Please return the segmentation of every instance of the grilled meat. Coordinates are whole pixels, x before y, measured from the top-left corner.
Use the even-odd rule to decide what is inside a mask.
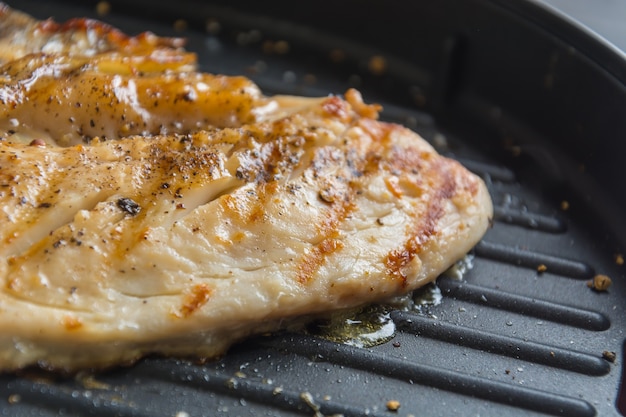
[[[473,247],[487,228],[492,209],[484,183],[456,162],[437,155],[429,145],[408,129],[359,115],[354,109],[363,105],[351,93],[352,104],[335,97],[279,120],[191,134],[132,138],[61,148],[0,142],[0,280],[0,367],[6,371],[35,363],[46,368],[72,370],[103,367],[131,362],[148,353],[213,356],[248,333],[277,329],[281,319],[355,306],[405,293],[432,280]]]
[[[20,135],[7,136],[0,141],[0,370],[9,371],[32,365],[69,372],[128,364],[150,353],[208,357],[223,353],[230,344],[248,335],[280,329],[293,318],[357,306],[403,294],[431,281],[474,246],[488,227],[492,211],[490,198],[483,182],[454,161],[443,157],[415,133],[398,125],[377,121],[378,106],[364,104],[356,90],[347,91],[345,98],[263,97],[249,80],[178,71],[167,85],[167,74],[154,71],[153,89],[174,90],[192,82],[221,83],[219,95],[211,88],[204,105],[201,102],[171,101],[167,111],[149,107],[148,125],[188,119],[177,114],[181,110],[211,121],[198,127],[192,123],[181,131],[124,131],[112,120],[121,114],[127,115],[146,97],[138,93],[130,102],[114,102],[105,117],[92,106],[67,106],[63,117],[74,117],[72,124],[57,126],[41,116],[21,123],[31,113],[46,114],[29,88],[62,90],[70,85],[81,86],[69,79],[100,77],[94,86],[110,92],[119,80],[127,86],[144,82],[145,75],[127,71],[126,61],[119,59],[113,69],[100,69],[116,52],[97,51],[90,59],[79,53],[41,54],[41,51],[17,57],[3,67],[3,76],[10,81],[0,88],[4,119],[20,112],[20,125],[29,125]],[[246,117],[226,117],[227,124],[215,120],[231,113],[220,100],[220,94],[236,97],[244,83]],[[73,127],[92,118],[110,134],[80,132]],[[79,99],[72,95],[62,98],[64,105]],[[89,144],[77,143],[79,136],[88,134]],[[31,132],[47,132],[46,142]],[[32,83],[25,82],[30,67]],[[82,102],[97,106],[97,99]]]
[[[263,96],[257,86],[245,77],[229,77],[196,72],[196,55],[182,49],[183,39],[163,38],[147,32],[132,38],[103,23],[88,19],[74,19],[62,24],[50,20],[39,21],[0,3],[0,71],[0,136],[11,137],[12,141],[28,142],[34,137],[50,143],[65,146],[88,142],[96,137],[103,140],[135,135],[148,135],[191,132],[212,127],[231,127],[272,117],[278,108],[276,102]]]
[[[113,27],[97,20],[82,18],[75,18],[63,23],[57,23],[51,19],[40,21],[5,4],[0,2],[0,65],[33,53],[60,54],[70,54],[74,56],[93,56],[101,53],[116,52],[128,56],[138,56],[161,55],[177,56],[187,65],[194,65],[196,56],[183,50],[184,39],[159,37],[149,32],[145,32],[135,36],[129,36]]]
[[[88,58],[61,54],[31,54],[8,63],[0,68],[0,132],[13,141],[29,142],[33,136],[49,143],[65,146],[88,142],[97,137],[102,140],[115,139],[132,135],[148,135],[175,133],[187,133],[212,127],[230,127],[256,121],[277,108],[275,101],[263,97],[258,87],[247,78],[204,74],[195,72],[166,70],[177,63],[162,62],[151,56],[127,57],[107,53]]]

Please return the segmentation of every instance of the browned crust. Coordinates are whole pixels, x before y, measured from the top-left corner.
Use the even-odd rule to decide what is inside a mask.
[[[296,280],[301,284],[306,284],[310,282],[320,266],[324,264],[329,255],[344,247],[344,243],[338,239],[326,238],[312,248],[312,250],[302,258],[297,266],[297,271]]]
[[[173,314],[179,318],[187,318],[208,302],[211,296],[212,292],[211,288],[206,284],[198,284],[192,287],[187,295],[185,296],[183,304],[178,311]]]
[[[56,35],[62,35],[68,44],[71,44],[73,35],[78,34],[86,35],[90,32],[95,35],[99,43],[98,47],[100,52],[116,50],[121,52],[137,54],[146,54],[157,48],[182,48],[187,41],[183,38],[160,37],[150,32],[143,32],[134,36],[130,36],[110,25],[94,19],[84,18],[73,18],[63,22],[57,22],[51,18],[41,21],[37,20],[26,14],[13,9],[4,3],[0,3],[0,37],[13,37],[17,33],[21,33],[30,43],[30,48]],[[30,52],[38,52],[36,49]]]
[[[428,177],[437,176],[443,180],[434,186],[435,193],[429,201],[425,209],[415,213],[415,223],[407,226],[409,236],[402,246],[391,251],[385,259],[385,263],[389,275],[400,282],[400,288],[405,288],[407,284],[407,277],[404,270],[421,251],[424,244],[438,233],[438,222],[445,212],[444,205],[455,193],[457,187],[456,183],[448,171],[441,168],[442,163],[438,162],[432,167],[434,172],[430,172]]]
[[[160,120],[168,114],[189,121],[192,109],[200,109],[204,122],[170,135],[167,129],[148,130],[148,120],[131,120],[131,112],[107,113],[111,120],[124,120],[111,135],[82,131],[97,125],[83,96],[60,102],[58,94],[4,96],[6,108],[29,100],[41,110],[49,97],[56,97],[57,110],[73,123],[79,107],[88,111],[77,132],[87,144],[61,149],[36,140],[29,146],[0,141],[0,160],[6,161],[0,171],[0,201],[5,208],[0,236],[5,263],[0,263],[3,284],[3,333],[0,337],[1,368],[10,369],[37,363],[46,368],[104,367],[137,359],[147,353],[215,355],[246,334],[277,330],[285,318],[360,305],[408,291],[431,280],[473,245],[487,226],[486,188],[457,163],[442,157],[413,133],[398,125],[376,121],[381,107],[364,103],[358,90],[347,90],[344,99],[265,98],[250,81],[242,77],[215,77],[219,95],[204,97],[175,89],[170,102],[153,89],[146,110],[166,109]],[[79,64],[51,81],[69,92],[80,80],[91,86],[93,107],[100,118],[106,117],[99,106],[124,107],[109,94],[107,77],[96,90],[95,73],[123,75],[152,87],[163,70],[177,82],[203,75],[190,72],[196,57],[180,50],[182,39],[158,37],[148,32],[130,37],[109,25],[90,19],[40,22],[0,4],[0,59],[15,59],[4,67],[7,76],[31,78],[36,62],[43,68],[74,60]],[[206,119],[232,105],[223,124]],[[131,138],[130,123],[143,123],[142,136]],[[17,351],[17,340],[32,343],[33,349]],[[152,65],[177,59],[185,65]],[[62,49],[59,55],[42,53],[53,48]],[[35,116],[34,127],[43,127],[41,117]],[[125,140],[103,142],[123,135]],[[33,305],[27,317],[21,313]],[[17,60],[15,56],[37,53]]]
[[[135,50],[139,48],[167,47],[178,48],[183,47],[185,43],[185,38],[177,38],[159,37],[150,32],[143,32],[134,36],[127,35],[121,31],[114,27],[101,21],[87,18],[74,18],[63,22],[57,22],[51,19],[38,22],[35,26],[35,30],[39,30],[45,35],[51,36],[57,34],[65,34],[69,32],[83,32],[94,31],[99,39],[105,39],[111,46],[121,50]]]

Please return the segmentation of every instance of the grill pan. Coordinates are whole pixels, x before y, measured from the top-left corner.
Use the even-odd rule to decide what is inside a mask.
[[[495,224],[466,261],[472,265],[461,280],[443,276],[436,282],[443,300],[415,311],[394,310],[389,314],[397,329],[393,340],[370,348],[358,348],[300,332],[258,337],[235,345],[223,358],[201,364],[180,359],[148,358],[129,368],[67,378],[33,371],[0,375],[0,416],[307,416],[334,415],[357,416],[494,416],[509,415],[618,416],[626,324],[626,283],[619,255],[626,252],[626,163],[626,60],[622,51],[538,1],[490,0],[395,1],[293,2],[270,0],[263,2],[239,1],[110,1],[111,13],[97,17],[95,2],[21,0],[10,5],[40,18],[98,17],[132,34],[149,29],[161,35],[186,36],[188,49],[198,52],[202,71],[249,75],[267,93],[315,95],[341,94],[349,87],[359,87],[367,101],[384,104],[383,119],[408,125],[429,140],[442,153],[457,159],[486,180],[495,204]],[[607,293],[591,291],[585,282],[601,272],[614,280]],[[398,411],[387,410],[388,400],[399,401]]]

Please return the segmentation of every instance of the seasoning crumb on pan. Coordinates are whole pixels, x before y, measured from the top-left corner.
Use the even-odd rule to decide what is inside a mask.
[[[334,63],[339,63],[345,60],[346,58],[346,52],[341,49],[335,48],[330,51],[329,56],[330,60]]]
[[[109,2],[105,1],[101,1],[97,3],[96,8],[96,13],[100,16],[105,16],[110,13],[111,7],[111,6]]]
[[[624,264],[624,256],[621,254],[616,254],[615,257],[615,263],[620,266]]]
[[[266,61],[258,60],[253,65],[248,67],[246,71],[251,74],[258,74],[263,72],[267,70],[267,65]]]
[[[545,264],[541,264],[537,266],[537,271],[540,273],[546,272],[548,268],[547,267]]]
[[[320,408],[314,401],[312,394],[308,392],[302,392],[300,395],[301,400],[305,402],[314,412],[314,416],[317,417],[324,417],[322,413],[321,415]]]
[[[422,107],[426,104],[427,100],[426,96],[422,87],[416,85],[412,85],[409,89],[409,92],[416,105],[419,107]]]
[[[313,74],[308,73],[304,75],[303,79],[305,83],[306,84],[311,85],[316,83],[317,81],[317,77]]]
[[[216,19],[212,18],[209,18],[205,23],[205,28],[208,33],[211,34],[215,35],[219,33],[221,29],[221,24]]]
[[[606,350],[602,352],[602,357],[609,362],[614,363],[616,360],[616,353],[611,351],[606,351]]]
[[[285,54],[289,52],[290,48],[290,46],[288,42],[284,40],[280,40],[276,42],[275,41],[274,47],[273,49],[276,54]]]
[[[80,384],[81,384],[83,388],[88,389],[97,389],[106,390],[111,389],[110,385],[106,383],[97,380],[94,374],[84,372],[80,372],[75,376],[75,380]]]
[[[566,211],[568,210],[570,206],[568,201],[567,200],[563,200],[560,205],[560,207],[562,211]]]
[[[401,405],[399,401],[395,400],[389,400],[386,404],[387,409],[390,411],[398,411]]]
[[[8,403],[11,404],[16,404],[20,402],[21,400],[21,396],[18,394],[11,394],[8,398]]]
[[[384,57],[377,55],[373,55],[370,59],[368,63],[368,68],[372,74],[376,75],[380,75],[384,74],[387,68],[387,63]]]
[[[586,283],[588,287],[594,290],[599,291],[605,291],[611,286],[612,282],[611,278],[606,275],[598,274],[591,280]]]
[[[266,54],[275,54],[282,55],[287,54],[290,50],[290,45],[287,41],[283,40],[273,41],[269,40],[265,40],[261,45],[262,51]]]
[[[173,26],[174,30],[181,32],[186,30],[188,27],[187,21],[183,19],[178,19],[174,21]]]
[[[261,45],[262,51],[266,54],[271,54],[274,50],[274,42],[270,40],[265,40]]]
[[[246,31],[238,33],[236,37],[236,41],[239,46],[246,46],[246,45],[259,42],[261,40],[262,36],[261,32],[258,30],[253,29],[253,30]]]
[[[439,149],[448,149],[449,147],[448,142],[446,136],[440,133],[436,133],[433,137],[432,141],[435,147]]]

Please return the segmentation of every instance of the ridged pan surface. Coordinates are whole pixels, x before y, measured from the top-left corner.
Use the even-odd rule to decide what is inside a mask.
[[[337,63],[338,55],[310,38],[312,48],[300,54],[290,37],[297,28],[287,25],[270,36],[256,29],[253,19],[240,21],[236,31],[218,19],[210,21],[212,33],[190,27],[182,32],[174,30],[175,15],[165,22],[126,16],[115,6],[103,19],[130,33],[146,30],[189,38],[188,48],[198,53],[203,71],[249,75],[267,94],[282,93],[312,95],[342,94],[348,87],[359,87],[366,100],[380,102],[384,107],[383,119],[408,125],[429,140],[441,152],[459,160],[486,180],[495,205],[495,225],[465,261],[466,271],[462,278],[440,277],[435,288],[424,290],[438,301],[410,310],[393,310],[389,315],[396,328],[394,337],[386,343],[362,349],[309,334],[283,334],[254,338],[232,348],[223,358],[202,364],[176,359],[149,358],[131,367],[68,379],[35,372],[0,376],[0,415],[7,416],[256,416],[442,416],[619,415],[616,405],[622,363],[626,310],[626,287],[617,244],[609,232],[595,228],[586,205],[591,204],[571,189],[549,194],[541,187],[544,168],[537,159],[525,158],[496,145],[486,150],[480,129],[450,124],[442,126],[412,103],[397,99],[387,86],[394,73],[377,77],[366,64],[352,68]],[[73,6],[28,0],[11,4],[40,18],[54,16],[58,21],[77,16],[97,16],[95,7]],[[599,273],[610,276],[614,283],[606,293],[589,289],[586,282]],[[389,400],[397,401],[400,407],[395,412],[388,409]],[[267,50],[278,41],[286,42],[277,49]],[[371,52],[363,45],[360,53],[365,57]]]

